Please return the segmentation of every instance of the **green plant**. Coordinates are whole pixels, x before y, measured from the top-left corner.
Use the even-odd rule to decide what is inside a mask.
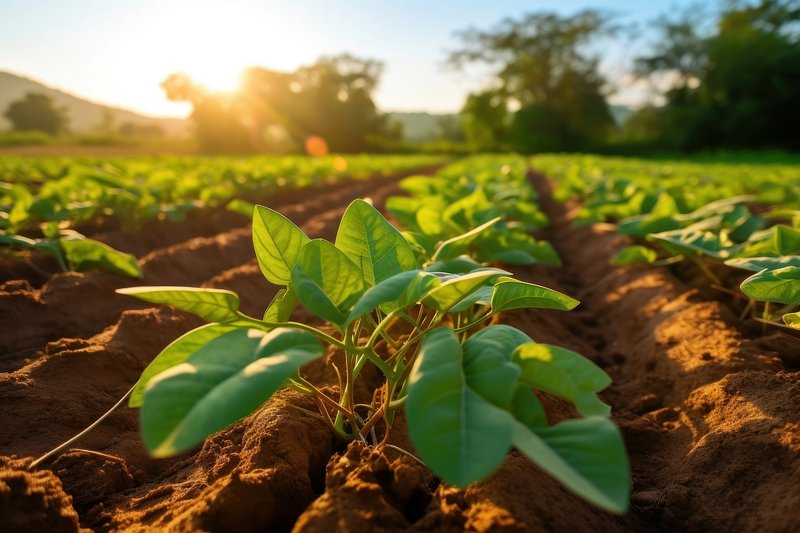
[[[406,235],[425,255],[433,254],[439,242],[457,240],[457,246],[450,246],[439,252],[439,258],[466,253],[483,262],[502,262],[508,264],[526,264],[537,263],[560,265],[560,258],[550,243],[535,239],[530,233],[546,226],[549,220],[536,203],[536,192],[527,180],[528,166],[522,156],[497,156],[479,155],[448,165],[434,176],[414,176],[404,179],[399,186],[412,196],[396,196],[388,199],[387,208],[407,229]]]
[[[282,287],[260,320],[240,312],[237,294],[223,290],[170,287],[138,287],[119,290],[150,302],[168,304],[211,322],[176,339],[147,368],[131,393],[130,406],[141,407],[142,432],[147,449],[158,458],[177,454],[203,441],[207,436],[248,415],[280,389],[289,389],[313,399],[319,411],[315,413],[340,439],[385,446],[399,411],[404,408],[410,435],[420,458],[445,481],[463,486],[487,476],[514,446],[580,496],[610,511],[621,512],[627,508],[629,485],[628,463],[621,435],[608,417],[611,409],[596,396],[611,381],[599,367],[575,352],[556,346],[536,343],[521,331],[506,325],[487,325],[496,313],[523,308],[570,310],[579,302],[552,289],[516,280],[503,270],[484,266],[469,257],[446,254],[457,238],[441,243],[429,258],[416,254],[404,236],[367,202],[356,199],[344,213],[334,242],[309,238],[290,221],[272,209],[256,206],[253,222],[253,238],[257,261],[267,280]],[[304,377],[303,367],[327,352],[339,378],[333,393]],[[582,417],[550,425],[536,391],[556,395],[572,403]],[[290,321],[290,314],[300,302],[322,321],[318,326]],[[373,387],[371,397],[356,395],[359,380]],[[377,384],[369,380],[364,370],[371,364],[382,377]]]
[[[769,322],[772,316],[770,304],[778,304],[782,306],[777,313],[788,327],[795,329],[800,329],[800,280],[800,257],[792,256],[784,259],[779,263],[771,265],[760,258],[760,266],[765,267],[743,281],[740,288],[751,300],[764,302],[763,321]]]
[[[0,251],[34,250],[54,257],[63,271],[83,271],[95,269],[101,269],[129,277],[142,278],[142,273],[134,256],[117,250],[99,241],[87,238],[80,233],[70,230],[59,230],[58,224],[44,224],[44,237],[33,239],[19,235],[0,233]]]

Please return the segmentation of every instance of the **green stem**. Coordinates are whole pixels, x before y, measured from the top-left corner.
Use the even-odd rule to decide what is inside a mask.
[[[316,393],[311,389],[302,384],[301,383],[290,378],[287,382],[287,388],[288,388],[306,396],[314,396]]]
[[[407,398],[407,394],[389,402],[389,409],[393,410],[403,406],[406,402]]]
[[[376,327],[368,341],[365,347],[367,349],[372,349],[378,338],[389,323],[396,315],[398,311],[393,311],[386,316]]]
[[[361,348],[355,347],[337,339],[312,326],[296,322],[273,323],[261,321],[246,315],[240,312],[236,312],[240,319],[237,324],[243,323],[254,328],[269,331],[278,327],[282,327],[302,330],[313,334],[322,340],[332,345],[344,350],[351,350],[361,351]]]
[[[474,327],[480,324],[494,315],[489,308],[488,312],[482,313],[484,314],[479,314],[477,318],[468,324],[464,326],[453,329],[457,333],[465,332]]]
[[[714,283],[718,285],[722,285],[721,281],[711,270],[708,266],[702,259],[698,258],[692,258],[694,262],[700,269],[704,275]]]
[[[134,384],[110,409],[103,414],[94,422],[79,433],[53,449],[49,451],[31,463],[30,468],[34,468],[49,458],[62,452],[75,442],[87,434],[115,411],[119,407],[120,407],[137,386]]]

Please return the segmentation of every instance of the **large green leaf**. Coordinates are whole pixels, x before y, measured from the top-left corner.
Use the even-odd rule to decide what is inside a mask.
[[[223,349],[231,349],[239,351],[243,349],[254,349],[260,339],[256,336],[252,336],[248,329],[235,326],[216,324],[207,324],[188,332],[171,343],[146,367],[130,396],[129,407],[141,407],[144,393],[151,379],[162,372],[184,362],[191,356],[201,350],[214,352]]]
[[[21,235],[5,234],[0,234],[0,245],[16,246],[16,247],[33,249],[37,247],[37,240],[32,239]]]
[[[442,234],[445,230],[442,219],[442,212],[445,205],[443,200],[436,200],[426,203],[420,206],[415,215],[415,222],[424,235],[436,238]]]
[[[630,486],[630,467],[620,431],[607,418],[594,416],[582,419],[564,421],[551,427],[538,427],[533,430],[517,420],[513,422],[512,444],[541,468],[550,474],[578,495],[600,507],[615,513],[624,513],[628,506]]]
[[[447,328],[439,328],[429,333],[423,341],[409,380],[406,411],[410,436],[418,453],[430,468],[447,482],[463,487],[490,474],[509,452],[511,441],[511,415],[493,405],[471,390],[467,384],[462,365],[462,350],[455,333]]]
[[[783,225],[779,225],[774,228],[775,233],[773,239],[777,253],[781,255],[790,255],[800,253],[800,230]]]
[[[657,255],[655,251],[644,246],[638,245],[627,246],[619,250],[612,258],[611,263],[615,266],[646,265],[652,264],[656,261]]]
[[[285,288],[280,289],[269,305],[263,316],[263,321],[271,323],[280,323],[288,321],[292,313],[295,309],[299,300],[290,282]]]
[[[431,272],[442,272],[454,274],[464,274],[484,267],[483,265],[467,255],[463,255],[458,257],[444,261],[437,261],[432,263],[425,268],[426,271]]]
[[[278,285],[285,285],[290,282],[292,270],[297,262],[301,249],[309,240],[302,230],[281,214],[271,209],[261,206],[256,206],[253,216],[252,234],[254,247],[259,266],[262,272],[269,281]]]
[[[137,263],[136,257],[131,254],[121,252],[99,241],[83,238],[77,239],[61,239],[59,243],[68,262],[74,270],[80,272],[95,269],[100,269],[135,278],[142,278],[142,273]]]
[[[280,328],[268,333],[252,330],[248,334],[252,342],[238,342],[227,345],[221,344],[214,350],[205,349],[197,352],[184,362],[152,378],[145,392],[141,413],[142,432],[147,449],[156,457],[167,457],[188,449],[199,443],[209,435],[250,414],[268,399],[302,365],[322,355],[322,345],[309,333]]]
[[[494,287],[486,285],[479,288],[461,300],[450,309],[449,313],[458,313],[466,311],[475,305],[490,305]]]
[[[562,310],[573,310],[580,302],[558,291],[538,285],[515,280],[511,278],[502,278],[495,286],[491,304],[494,312],[498,312],[521,308],[538,308]]]
[[[499,216],[489,221],[474,228],[467,232],[444,241],[435,252],[431,261],[443,261],[457,257],[466,251],[470,244],[483,235],[491,230],[492,226],[496,225],[501,219]]]
[[[522,369],[521,380],[533,388],[559,396],[574,403],[579,413],[584,416],[598,415],[610,416],[610,407],[599,399],[596,394],[611,384],[611,380],[603,370],[582,355],[564,348],[547,344],[527,344],[519,347],[514,354],[514,360]]]
[[[300,300],[307,308],[318,316],[340,326],[346,322],[350,309],[365,289],[364,279],[360,270],[344,253],[325,240],[316,239],[310,241],[303,246],[297,263],[292,271],[292,282],[295,291]]]
[[[512,354],[521,345],[534,342],[527,335],[515,328],[505,325],[492,325],[483,329],[466,340],[463,345],[464,371],[468,385],[477,393],[490,402],[506,410],[511,410],[515,384],[522,370],[513,360]]]
[[[407,307],[414,304],[434,287],[441,283],[438,277],[432,274],[418,270],[409,270],[395,275],[379,283],[365,292],[351,310],[346,323],[349,324],[379,306],[384,306],[391,310]]]
[[[519,382],[514,387],[513,394],[511,412],[516,419],[530,428],[539,427],[548,425],[548,419],[544,407],[536,394],[529,385]]]
[[[498,276],[498,271],[489,269],[471,272],[467,274],[455,276],[445,281],[435,288],[423,299],[423,303],[435,309],[441,313],[447,312],[455,305],[464,298],[488,283],[494,278]]]
[[[649,235],[648,239],[659,242],[667,251],[676,255],[680,254],[690,256],[707,255],[719,259],[729,257],[729,252],[725,249],[725,245],[721,240],[719,236],[709,231],[687,228],[680,230],[663,232]]]
[[[750,298],[757,301],[772,302],[784,304],[800,304],[800,267],[789,266],[774,270],[764,270],[745,279],[740,286],[741,290]]]
[[[239,299],[238,295],[231,291],[219,289],[161,286],[150,286],[148,287],[133,287],[117,289],[118,293],[133,296],[152,303],[166,304],[181,310],[189,312],[199,316],[209,322],[224,322],[238,319]]]
[[[732,259],[725,261],[726,265],[736,268],[754,272],[759,272],[765,269],[772,270],[790,266],[800,267],[800,255],[788,255],[780,257],[756,257]]]
[[[782,319],[785,324],[793,328],[800,329],[800,312],[793,312],[795,313],[790,313],[783,315]]]
[[[402,272],[415,268],[416,260],[410,245],[398,230],[393,226],[371,205],[363,200],[357,199],[350,204],[342,218],[337,233],[335,244],[362,272],[367,285],[372,286]]]

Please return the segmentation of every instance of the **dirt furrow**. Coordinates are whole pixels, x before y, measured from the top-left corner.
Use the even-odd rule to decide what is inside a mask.
[[[580,307],[571,313],[537,310],[508,312],[497,319],[525,330],[534,340],[562,345],[585,354],[607,370],[615,381],[602,397],[611,404],[632,458],[632,508],[626,517],[612,516],[582,501],[515,451],[491,477],[463,491],[440,484],[428,471],[391,451],[384,455],[352,444],[345,452],[320,421],[285,407],[285,400],[310,408],[296,395],[283,392],[253,415],[208,439],[198,450],[167,461],[148,458],[140,442],[136,412],[124,407],[78,445],[87,450],[72,450],[32,477],[0,456],[0,487],[5,480],[33,489],[7,509],[0,489],[0,515],[23,508],[27,517],[44,517],[65,530],[79,525],[102,531],[329,531],[347,526],[356,531],[379,526],[386,531],[730,531],[734,530],[789,531],[797,529],[796,510],[800,503],[795,481],[800,478],[800,387],[799,374],[787,371],[780,356],[740,332],[728,307],[704,299],[664,269],[615,269],[608,262],[625,238],[571,225],[573,209],[553,202],[546,178],[534,180],[553,225],[545,232],[564,258],[564,267],[533,266],[513,269],[519,278],[556,288],[583,300]],[[16,372],[0,376],[0,416],[9,430],[0,433],[0,454],[34,455],[86,425],[129,387],[144,366],[168,341],[198,322],[168,309],[125,310],[117,323],[89,339],[63,339],[48,346],[43,357]],[[235,288],[249,313],[260,313],[270,297],[256,263],[246,262],[205,280],[205,285]],[[300,223],[309,234],[331,238],[346,201]],[[545,397],[553,422],[574,414],[566,403]],[[395,443],[410,449],[401,416],[393,427]],[[393,190],[390,183],[371,194],[377,205]],[[322,364],[305,371],[328,376],[331,370]]]
[[[323,488],[325,465],[334,448],[329,429],[311,417],[299,416],[276,400],[254,415],[208,441],[199,451],[169,461],[150,460],[141,445],[136,411],[123,407],[77,445],[88,450],[72,450],[49,465],[72,500],[83,525],[101,529],[213,528],[216,523],[232,524],[233,516],[241,515],[242,524],[252,524],[254,519],[261,519],[280,530],[290,528],[296,518]],[[146,364],[169,342],[200,322],[168,308],[125,310],[116,323],[88,340],[63,338],[48,344],[39,358],[15,372],[0,375],[0,418],[9,422],[0,439],[0,454],[37,455],[83,428],[115,401],[136,379]],[[296,210],[294,220],[313,236],[334,237],[337,221],[352,198],[345,192],[329,194],[318,209]],[[395,177],[364,193],[381,206],[388,195],[397,190]],[[269,286],[253,262],[240,268],[256,267],[250,278],[262,292]],[[308,478],[298,477],[298,469],[308,472]],[[266,300],[258,301],[261,313]]]
[[[628,242],[621,237],[571,225],[573,210],[552,201],[550,182],[538,175],[534,179],[552,223],[545,236],[555,244],[566,264],[560,269],[539,268],[521,269],[517,274],[581,297],[583,303],[574,313],[528,312],[506,318],[528,330],[536,340],[558,343],[581,350],[611,373],[614,383],[604,396],[614,407],[615,419],[622,429],[631,458],[633,480],[631,513],[617,523],[625,530],[654,530],[723,531],[753,529],[788,532],[797,526],[796,511],[800,498],[795,490],[800,467],[800,375],[785,370],[780,355],[750,340],[736,328],[737,318],[721,303],[703,300],[664,269],[618,269],[608,264],[613,253]]]
[[[104,272],[55,274],[38,290],[23,280],[12,280],[0,285],[0,321],[4,326],[0,339],[0,372],[12,371],[31,361],[50,342],[63,338],[87,338],[114,324],[124,310],[147,307],[131,298],[114,294],[115,289],[135,284],[132,280]],[[197,237],[150,253],[139,261],[145,276],[142,284],[196,286],[226,271],[247,263],[254,258],[249,225],[244,217],[239,217],[246,225],[208,237]],[[312,234],[321,232],[326,225],[320,221],[336,218],[353,198],[366,195],[381,183],[381,189],[390,190],[403,175],[397,175],[372,182],[368,180],[337,184],[298,203],[272,206],[301,225],[308,224]]]

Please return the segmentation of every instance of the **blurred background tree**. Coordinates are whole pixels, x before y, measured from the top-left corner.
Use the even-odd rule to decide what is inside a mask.
[[[161,84],[169,100],[190,102],[193,107],[191,117],[199,147],[203,152],[214,153],[231,153],[252,151],[254,146],[244,120],[241,96],[237,94],[223,94],[210,92],[201,86],[197,85],[185,74],[175,73],[167,77]]]
[[[677,82],[666,94],[666,105],[658,109],[644,108],[631,118],[642,136],[657,139],[664,147],[681,150],[781,148],[791,150],[800,149],[800,134],[796,125],[796,117],[800,116],[800,42],[798,31],[800,20],[800,0],[762,0],[757,4],[741,1],[727,2],[712,32],[704,36],[699,28],[703,17],[699,7],[682,14],[676,19],[662,18],[657,22],[661,39],[650,55],[639,58],[636,63],[639,75],[645,77],[672,72],[677,74]]]
[[[49,96],[39,93],[26,93],[23,99],[12,102],[3,115],[12,123],[13,130],[22,132],[39,131],[52,135],[56,135],[66,130],[67,124],[67,118],[65,112],[61,109],[56,107],[53,101]]]
[[[617,29],[608,15],[595,10],[584,10],[572,16],[561,16],[554,13],[532,13],[517,19],[507,18],[489,31],[472,28],[458,33],[463,47],[450,53],[448,63],[459,70],[476,63],[487,65],[493,70],[490,90],[469,96],[462,112],[467,137],[478,149],[493,149],[503,145],[525,152],[548,150],[585,150],[605,142],[614,128],[614,123],[606,102],[603,88],[605,81],[598,71],[598,58],[588,52],[587,45],[604,36],[613,35]]]
[[[332,57],[323,57],[314,64],[286,73],[263,68],[249,68],[243,75],[240,88],[235,94],[210,93],[182,74],[173,74],[161,84],[170,100],[191,102],[194,109],[191,117],[195,124],[198,140],[203,150],[215,152],[250,151],[257,149],[264,151],[284,151],[290,145],[296,148],[312,137],[323,139],[329,150],[337,152],[355,152],[367,150],[375,139],[401,135],[376,108],[372,96],[383,70],[383,65],[377,61],[361,59],[346,54]]]

